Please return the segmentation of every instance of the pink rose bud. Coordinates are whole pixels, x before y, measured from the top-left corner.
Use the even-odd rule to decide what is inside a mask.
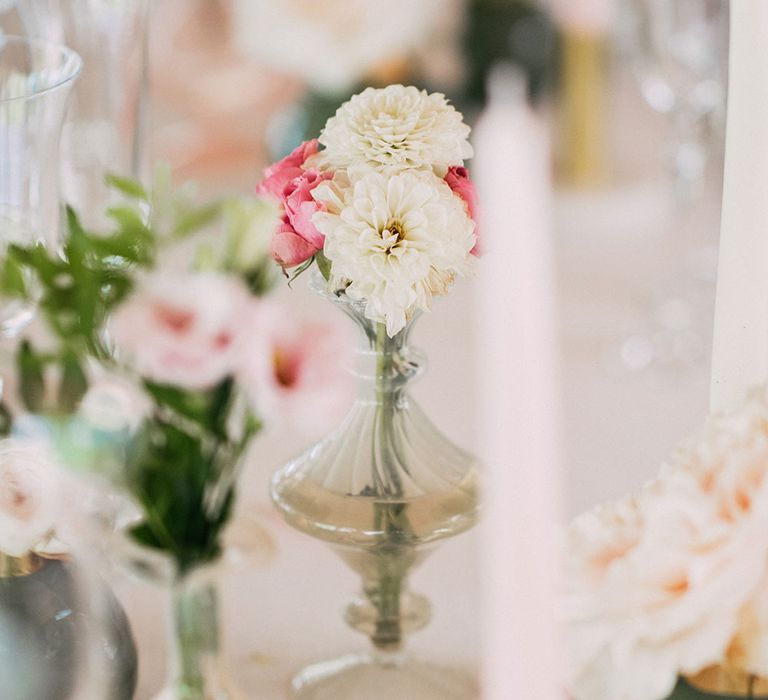
[[[476,190],[474,184],[469,178],[468,172],[466,168],[462,166],[451,166],[448,171],[445,177],[445,181],[454,193],[455,193],[465,202],[467,209],[469,215],[475,223],[475,235],[478,236],[478,203]],[[477,256],[479,253],[479,244],[477,241],[471,252]]]
[[[296,233],[289,223],[283,223],[273,236],[270,245],[270,253],[273,259],[281,266],[287,268],[297,266],[313,256],[319,249]]]
[[[307,159],[318,152],[318,140],[314,139],[302,143],[287,156],[266,168],[263,173],[264,177],[256,188],[256,193],[260,195],[271,195],[277,198],[282,198],[285,187],[293,180],[302,174],[302,166]]]
[[[322,174],[317,171],[308,170],[290,183],[284,191],[285,199],[284,205],[287,219],[295,232],[318,249],[323,248],[325,236],[319,232],[312,222],[312,216],[317,212],[326,210],[325,205],[314,200],[311,194],[313,189],[324,180],[332,179],[332,175],[328,173]]]

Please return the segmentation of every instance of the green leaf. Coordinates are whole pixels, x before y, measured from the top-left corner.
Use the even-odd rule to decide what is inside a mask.
[[[142,235],[146,228],[146,225],[140,212],[130,206],[124,205],[109,207],[105,213],[116,222],[120,228],[122,232],[135,233]]]
[[[144,523],[132,533],[140,542],[166,551],[173,556],[181,570],[186,570],[201,562],[212,560],[219,556],[221,531],[229,516],[233,495],[227,493],[215,509],[210,507],[209,492],[218,481],[220,470],[212,453],[201,441],[163,419],[155,418],[145,422],[128,449],[126,463],[126,483],[144,512]]]
[[[163,543],[159,541],[155,533],[149,523],[145,522],[135,526],[129,530],[129,533],[135,541],[144,546],[154,549],[162,550],[165,548]]]
[[[315,255],[315,260],[320,271],[324,279],[327,281],[330,279],[331,269],[331,263],[329,259],[325,256],[323,251],[319,250]]]
[[[293,282],[304,272],[311,266],[314,261],[314,257],[307,260],[298,267],[294,269],[288,279],[288,286],[290,287]]]
[[[697,689],[681,678],[673,692],[667,700],[724,700],[744,700],[747,696],[745,687],[745,694],[740,696],[736,696],[720,694],[712,694],[703,692]]]
[[[209,225],[219,217],[222,211],[223,202],[217,201],[199,208],[190,210],[178,218],[173,231],[174,237],[184,237],[201,230]]]
[[[88,381],[77,357],[74,353],[68,352],[62,360],[62,375],[58,395],[58,409],[63,412],[70,413],[76,410],[87,390],[88,386]]]
[[[4,401],[0,401],[0,436],[6,437],[10,434],[13,422],[13,418],[11,413]]]
[[[110,173],[105,176],[106,184],[116,190],[128,197],[138,199],[145,201],[149,201],[149,197],[144,187],[136,180]]]
[[[43,408],[45,388],[43,370],[45,361],[37,355],[29,342],[30,341],[23,340],[17,352],[17,368],[20,380],[20,393],[25,407],[32,412],[40,412]]]
[[[26,298],[27,296],[27,287],[24,277],[23,268],[18,260],[12,255],[7,255],[4,259],[0,268],[0,291],[4,296]]]
[[[178,415],[193,421],[205,431],[218,438],[226,439],[225,428],[228,412],[227,408],[232,394],[234,383],[231,378],[227,378],[209,391],[190,391],[169,385],[163,385],[145,380],[144,385],[147,391],[159,405],[165,406]]]

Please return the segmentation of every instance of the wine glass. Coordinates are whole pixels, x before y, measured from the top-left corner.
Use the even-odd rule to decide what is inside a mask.
[[[633,370],[654,367],[681,370],[701,363],[708,355],[709,321],[713,291],[715,248],[709,234],[716,211],[711,210],[709,199],[704,196],[715,183],[707,164],[722,154],[727,78],[728,0],[624,0],[619,31],[620,42],[629,55],[629,62],[644,99],[653,110],[669,116],[672,138],[664,153],[674,179],[676,204],[666,225],[676,233],[669,239],[665,259],[675,264],[664,268],[662,278],[652,285],[658,293],[643,329],[623,342],[620,353],[623,367]]]
[[[623,15],[624,46],[629,50],[632,67],[645,100],[655,111],[670,115],[674,134],[670,150],[670,163],[678,185],[684,194],[693,195],[699,192],[710,152],[722,131],[725,101],[728,29],[728,0],[625,0],[626,11]]]
[[[74,49],[83,59],[82,75],[73,92],[69,116],[62,135],[61,185],[64,201],[74,206],[86,227],[99,227],[105,224],[105,211],[114,201],[115,192],[106,187],[104,173],[113,172],[139,179],[146,175],[147,163],[145,148],[147,113],[147,68],[149,0],[25,0],[17,4],[16,15],[26,35],[66,44]]]

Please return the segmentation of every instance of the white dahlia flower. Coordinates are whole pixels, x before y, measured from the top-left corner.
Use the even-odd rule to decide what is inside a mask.
[[[465,158],[471,157],[472,149],[468,141],[470,129],[463,121],[462,115],[439,93],[430,94],[413,86],[391,85],[382,89],[368,88],[342,105],[326,124],[318,141],[326,148],[315,157],[319,165],[334,170],[364,166],[391,173],[410,168],[435,171],[442,178],[450,166],[462,165]]]
[[[366,317],[384,323],[390,336],[401,330],[416,309],[429,310],[432,296],[446,294],[456,275],[466,274],[471,268],[471,251],[475,243],[474,225],[460,198],[456,197],[445,182],[430,173],[404,172],[390,177],[373,171],[351,172],[348,183],[344,174],[315,188],[313,197],[324,204],[327,210],[314,214],[312,222],[326,236],[324,252],[332,264],[330,282],[336,288],[344,288],[348,297],[366,302]]]

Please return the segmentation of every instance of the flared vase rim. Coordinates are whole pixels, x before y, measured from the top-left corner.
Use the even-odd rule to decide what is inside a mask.
[[[63,44],[42,39],[11,35],[1,35],[0,40],[0,56],[5,48],[9,46],[19,47],[23,46],[39,50],[58,52],[59,60],[59,66],[66,69],[58,80],[39,89],[11,97],[0,97],[0,105],[33,100],[52,92],[72,83],[80,75],[83,65],[82,57],[74,50]]]
[[[309,289],[328,301],[347,307],[356,314],[355,318],[362,324],[374,329],[378,326],[385,326],[385,321],[371,318],[366,314],[367,302],[363,299],[357,299],[351,298],[342,290],[335,292],[329,288],[329,283],[318,269],[314,269],[310,274],[307,285]],[[420,318],[423,313],[421,309],[416,309],[407,319],[405,326],[393,336],[387,336],[391,338],[398,336],[406,337],[416,320]]]

